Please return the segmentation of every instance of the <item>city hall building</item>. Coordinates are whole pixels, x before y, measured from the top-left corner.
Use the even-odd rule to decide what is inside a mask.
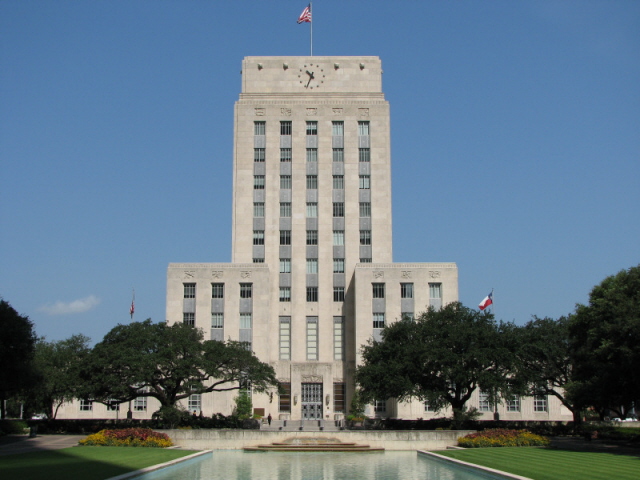
[[[382,92],[382,67],[379,57],[313,57],[245,57],[242,66],[242,85],[234,116],[232,263],[170,263],[167,274],[166,321],[171,324],[181,321],[203,330],[206,339],[247,341],[259,359],[273,366],[285,392],[252,393],[253,409],[274,419],[335,421],[346,416],[354,390],[354,371],[360,360],[360,348],[372,338],[378,339],[385,324],[458,300],[458,271],[455,263],[392,263],[391,157],[389,105]],[[512,399],[498,407],[502,419],[571,420],[571,415],[554,397]],[[421,401],[399,403],[391,399],[382,399],[366,409],[369,416],[415,419],[447,415],[451,412],[433,412]],[[182,404],[191,411],[205,415],[232,413],[238,391],[193,395]],[[67,406],[61,416],[110,418],[119,415],[100,404],[90,405],[86,401]],[[133,418],[148,418],[158,408],[154,399],[141,397],[133,405]],[[468,403],[484,412],[483,418],[493,418],[494,409],[480,391]]]

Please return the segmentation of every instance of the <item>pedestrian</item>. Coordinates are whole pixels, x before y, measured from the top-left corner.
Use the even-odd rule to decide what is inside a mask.
[[[268,423],[269,427],[271,425],[272,417],[270,413],[269,414],[267,418]]]

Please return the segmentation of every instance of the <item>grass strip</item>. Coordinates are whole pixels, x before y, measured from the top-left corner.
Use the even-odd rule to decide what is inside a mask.
[[[166,449],[119,447],[73,447],[65,449],[27,453],[16,455],[0,457],[0,477],[4,480],[67,480],[71,479],[100,480],[166,462],[192,454],[194,451]]]
[[[438,454],[459,460],[500,470],[538,480],[638,480],[640,473],[640,457],[620,455],[611,453],[589,452],[580,452],[561,450],[537,448],[495,448],[437,451]]]

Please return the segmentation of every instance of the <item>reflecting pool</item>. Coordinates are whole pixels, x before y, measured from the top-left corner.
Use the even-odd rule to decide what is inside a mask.
[[[475,470],[458,466],[413,452],[351,453],[252,452],[216,450],[211,454],[196,458],[177,465],[135,478],[145,480],[330,480],[393,480],[397,479],[418,480],[464,480],[493,479],[500,478]]]

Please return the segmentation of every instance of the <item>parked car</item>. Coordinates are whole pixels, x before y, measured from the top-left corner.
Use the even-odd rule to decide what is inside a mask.
[[[33,420],[45,420],[48,418],[46,414],[42,413],[38,414],[34,414],[31,418]]]

